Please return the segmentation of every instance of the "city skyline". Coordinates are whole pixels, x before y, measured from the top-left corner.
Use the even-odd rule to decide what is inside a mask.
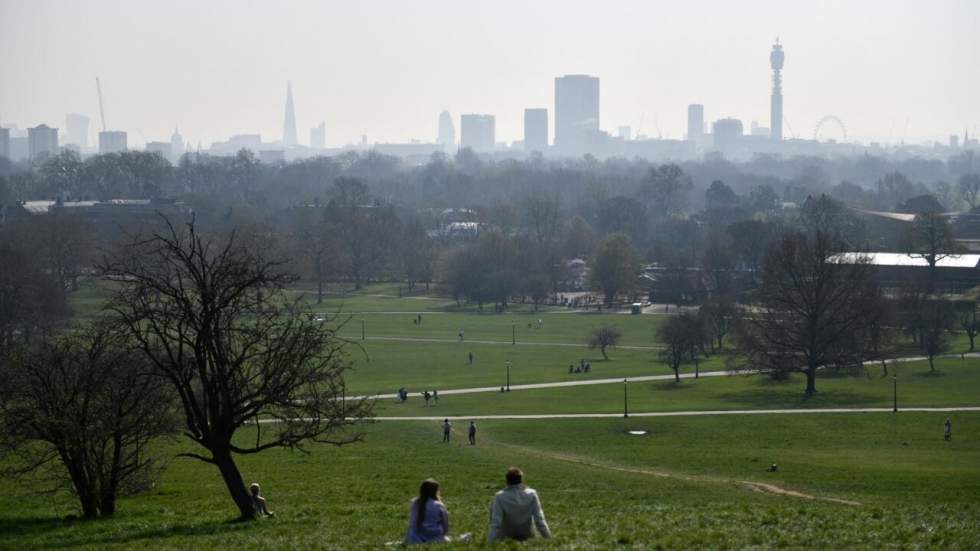
[[[702,104],[706,123],[728,117],[769,124],[771,77],[767,56],[776,35],[792,56],[783,76],[784,116],[798,137],[809,138],[818,120],[831,114],[846,121],[850,138],[862,142],[945,141],[950,134],[979,133],[978,81],[976,48],[971,48],[967,25],[980,11],[976,3],[952,2],[937,10],[924,2],[908,2],[886,12],[884,2],[785,9],[777,2],[754,2],[738,8],[706,1],[695,8],[627,3],[583,19],[590,5],[539,3],[520,11],[514,2],[488,9],[437,2],[410,8],[395,3],[369,2],[371,9],[339,4],[290,3],[274,10],[242,4],[222,46],[206,31],[227,13],[220,1],[190,12],[194,4],[178,1],[162,7],[136,3],[94,2],[79,6],[40,1],[26,4],[0,0],[0,49],[8,84],[0,89],[0,122],[25,128],[44,123],[58,128],[68,112],[93,118],[99,113],[93,77],[103,78],[106,109],[113,113],[113,126],[129,133],[131,143],[165,139],[176,125],[195,144],[226,140],[232,135],[260,133],[266,141],[282,139],[282,84],[293,81],[298,128],[327,121],[329,147],[357,142],[366,133],[369,142],[435,141],[431,120],[441,112],[494,114],[497,139],[509,142],[522,138],[524,108],[545,105],[554,117],[552,79],[563,74],[591,74],[602,79],[602,129],[611,132],[626,124],[636,133],[680,139],[686,134],[686,105]],[[48,55],[48,50],[71,42],[74,56]],[[582,45],[581,34],[590,30],[602,31]],[[523,18],[506,28],[503,22],[517,12]],[[480,16],[486,24],[475,30],[467,23]],[[71,22],[84,18],[86,36]],[[49,33],[27,32],[41,25],[49,26]],[[461,41],[460,47],[445,48],[449,39]],[[414,106],[410,111],[398,108],[406,100]],[[385,16],[369,18],[380,6]],[[410,31],[395,23],[408,19]]]

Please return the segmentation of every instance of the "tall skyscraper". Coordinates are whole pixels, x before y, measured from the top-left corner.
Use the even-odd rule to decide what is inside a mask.
[[[10,133],[9,129],[4,128],[0,128],[0,157],[4,157],[9,159],[11,157],[10,150]]]
[[[455,146],[456,142],[456,130],[451,115],[448,111],[445,110],[440,113],[438,123],[438,132],[437,143],[447,147]]]
[[[37,159],[45,155],[57,155],[58,151],[58,129],[49,127],[45,124],[41,124],[36,127],[28,129],[28,155],[31,160]]]
[[[772,84],[771,104],[770,133],[771,139],[775,141],[782,141],[783,101],[781,83],[781,73],[784,63],[784,54],[777,38],[770,54],[770,64],[773,71]]]
[[[325,121],[322,121],[317,127],[310,129],[310,147],[314,149],[324,149],[326,146],[326,132]]]
[[[524,149],[529,152],[533,151],[544,152],[547,150],[549,141],[548,128],[548,111],[544,108],[529,108],[524,111]]]
[[[68,113],[66,119],[67,143],[76,145],[83,149],[88,147],[89,118],[83,115],[74,113]]]
[[[284,147],[291,147],[297,145],[297,133],[291,82],[287,82],[287,94],[285,110],[283,137],[282,141]]]
[[[687,111],[687,139],[698,143],[702,143],[704,136],[704,107],[700,104],[689,104]]]
[[[564,149],[582,149],[594,134],[598,132],[600,124],[599,101],[599,78],[586,75],[568,75],[555,78],[555,145]]]
[[[460,145],[461,148],[469,148],[478,153],[489,153],[494,150],[495,142],[495,117],[492,115],[470,114],[461,115],[461,123],[460,128],[461,132]]]
[[[122,131],[104,131],[98,133],[99,141],[99,153],[104,154],[120,152],[127,150],[127,133]]]

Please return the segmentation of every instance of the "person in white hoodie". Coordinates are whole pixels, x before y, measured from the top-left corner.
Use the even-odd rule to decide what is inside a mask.
[[[490,520],[488,535],[488,542],[492,542],[507,539],[524,540],[534,537],[532,523],[543,538],[549,538],[551,533],[543,512],[537,492],[523,484],[523,474],[521,470],[515,467],[510,467],[506,474],[507,487],[496,493],[491,503]]]

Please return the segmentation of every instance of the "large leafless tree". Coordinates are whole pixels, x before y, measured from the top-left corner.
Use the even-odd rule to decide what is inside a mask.
[[[769,251],[764,263],[763,280],[756,304],[752,306],[738,327],[738,356],[742,366],[778,374],[803,373],[806,378],[805,394],[810,395],[816,393],[816,374],[821,367],[852,367],[860,365],[868,346],[877,310],[872,304],[881,297],[873,280],[873,268],[865,257],[858,255],[847,261],[839,255],[843,244],[818,230],[812,234],[798,233],[787,236]]]
[[[40,477],[38,489],[45,489],[46,481],[56,482],[55,489],[65,481],[78,498],[83,516],[89,518],[114,514],[117,497],[147,488],[161,461],[150,452],[149,443],[154,439],[172,434],[177,427],[173,394],[164,380],[153,373],[148,362],[117,329],[107,323],[101,323],[38,339],[26,346],[18,347],[0,359],[0,451],[9,457],[2,470],[5,474],[34,474]]]
[[[350,368],[335,328],[316,321],[299,301],[289,301],[283,287],[295,278],[281,270],[279,263],[264,258],[260,252],[241,245],[234,236],[213,239],[201,235],[192,221],[182,228],[166,222],[167,230],[143,239],[137,239],[105,262],[104,270],[116,290],[111,305],[147,357],[176,390],[182,406],[185,434],[205,451],[181,454],[217,466],[242,519],[254,518],[253,505],[234,457],[278,447],[300,448],[309,441],[340,445],[356,441],[363,437],[351,426],[370,414],[370,404],[363,400],[344,400],[344,373]],[[249,442],[234,436],[249,422],[256,423]]]

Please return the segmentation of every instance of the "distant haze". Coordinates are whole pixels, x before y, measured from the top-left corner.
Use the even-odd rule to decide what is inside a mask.
[[[308,145],[309,129],[325,119],[328,146],[350,143],[367,133],[368,142],[435,141],[439,111],[449,110],[458,129],[460,113],[495,114],[498,140],[521,139],[525,107],[546,107],[553,122],[554,77],[570,73],[590,74],[601,78],[601,126],[612,133],[623,124],[650,136],[684,137],[687,103],[703,103],[707,122],[728,116],[769,126],[770,48],[778,34],[786,52],[783,86],[785,118],[797,135],[809,138],[819,118],[833,114],[844,120],[851,139],[898,142],[907,128],[906,141],[946,140],[950,133],[980,132],[980,1],[703,2],[493,1],[332,1],[328,2],[0,0],[0,118],[23,128],[43,122],[64,129],[66,112],[89,115],[92,136],[100,127],[94,77],[101,77],[109,127],[130,132],[130,144],[168,139],[176,125],[194,146],[244,133],[261,133],[264,141],[281,139],[287,80],[293,83],[299,141]]]

